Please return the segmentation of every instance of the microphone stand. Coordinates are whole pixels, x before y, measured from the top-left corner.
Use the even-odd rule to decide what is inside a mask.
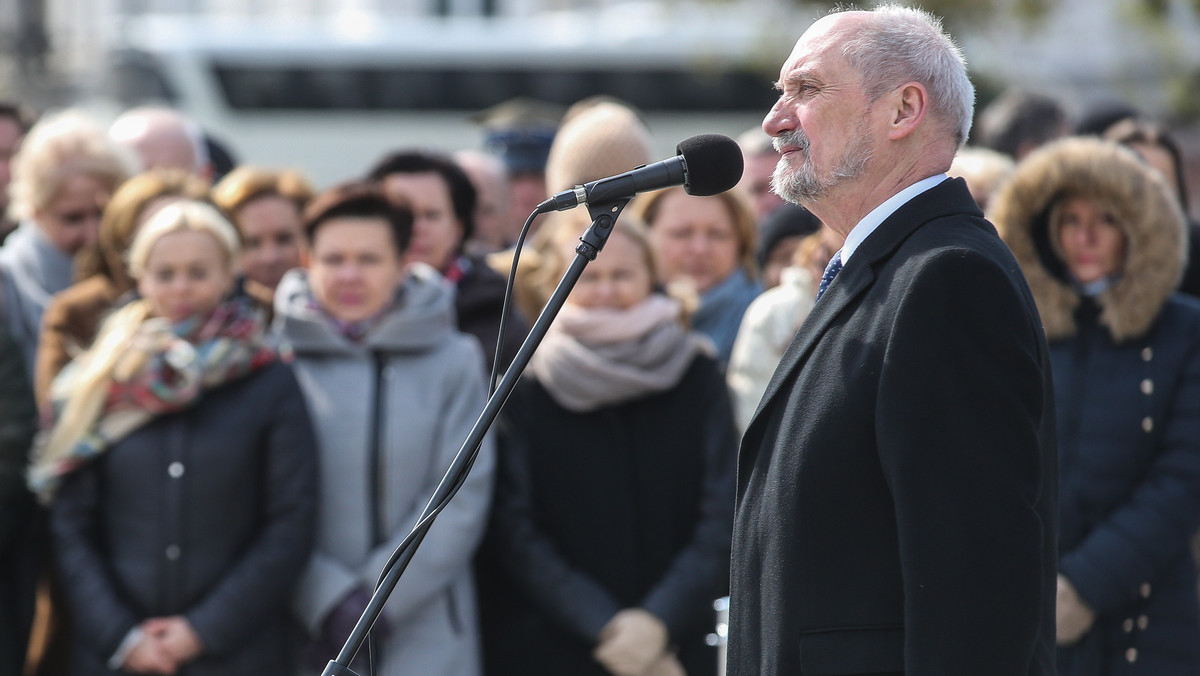
[[[380,613],[436,516],[462,485],[473,464],[483,440],[511,393],[524,370],[585,268],[603,248],[621,211],[632,198],[628,197],[597,205],[587,204],[593,221],[581,239],[574,258],[496,388],[409,535],[394,553],[384,576],[336,659],[328,663],[321,676],[360,676],[348,667],[357,654]]]

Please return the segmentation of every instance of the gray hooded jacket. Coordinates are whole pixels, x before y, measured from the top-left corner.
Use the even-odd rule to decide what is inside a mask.
[[[416,263],[403,284],[401,300],[358,344],[344,337],[313,304],[306,273],[294,270],[283,279],[276,293],[275,333],[295,351],[295,371],[304,391],[318,436],[321,472],[316,549],[298,588],[295,608],[310,633],[317,635],[327,614],[357,585],[371,589],[392,551],[410,531],[486,402],[481,353],[476,341],[454,329],[453,288],[432,269]],[[393,629],[381,646],[380,674],[474,675],[478,673],[478,633],[470,562],[486,523],[494,464],[493,447],[488,439],[464,485],[432,527],[383,610]]]

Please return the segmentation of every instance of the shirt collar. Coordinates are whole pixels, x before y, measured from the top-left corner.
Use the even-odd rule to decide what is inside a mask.
[[[847,236],[841,252],[841,259],[843,264],[847,263],[858,246],[890,216],[903,205],[918,195],[939,184],[948,177],[945,173],[941,173],[916,182],[897,193],[874,209],[858,222]]]

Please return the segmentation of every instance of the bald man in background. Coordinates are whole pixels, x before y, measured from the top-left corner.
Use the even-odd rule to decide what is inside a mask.
[[[738,137],[737,142],[743,154],[744,170],[738,188],[751,198],[756,219],[760,225],[772,213],[784,204],[784,200],[771,190],[771,180],[781,154],[774,148],[773,139],[760,128],[756,127],[745,132]]]
[[[206,151],[202,132],[197,124],[176,110],[159,107],[144,107],[129,110],[118,117],[109,128],[109,136],[115,142],[134,151],[141,160],[143,169],[172,168],[183,169],[211,183],[213,176],[213,168]]]

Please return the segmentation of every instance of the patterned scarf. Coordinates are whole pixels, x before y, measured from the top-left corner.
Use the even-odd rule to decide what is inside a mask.
[[[239,298],[224,303],[208,316],[191,318],[175,323],[159,318],[148,319],[140,325],[114,365],[103,408],[98,418],[64,457],[53,459],[39,458],[30,470],[29,484],[32,490],[49,501],[64,477],[158,416],[184,410],[195,404],[205,391],[236,380],[279,359],[278,351],[264,342],[262,317],[248,299]],[[72,365],[56,380],[54,410],[61,411],[65,401],[59,394],[70,393],[70,380],[76,367]]]

